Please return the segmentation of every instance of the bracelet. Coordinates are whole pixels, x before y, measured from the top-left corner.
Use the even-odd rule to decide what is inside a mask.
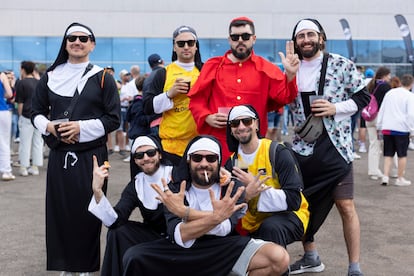
[[[168,90],[166,93],[167,98],[171,100],[172,99],[168,94]]]
[[[187,206],[186,209],[184,217],[182,218],[182,222],[185,223],[187,222],[189,218],[190,208],[191,207]]]

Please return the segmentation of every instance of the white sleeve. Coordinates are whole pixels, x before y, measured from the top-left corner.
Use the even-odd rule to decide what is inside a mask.
[[[160,114],[164,112],[165,111],[172,109],[174,105],[173,100],[167,97],[167,93],[165,92],[158,95],[153,98],[153,108],[155,113]]]
[[[177,244],[182,247],[185,248],[189,248],[193,245],[196,240],[197,239],[193,239],[186,242],[183,242],[181,236],[180,227],[183,222],[176,224],[176,226],[174,232],[174,239],[176,243]]]
[[[285,194],[284,190],[271,188],[261,192],[258,202],[257,207],[259,212],[276,212],[283,211],[287,210],[286,194]]]
[[[33,121],[35,126],[41,133],[41,134],[45,135],[49,135],[51,133],[47,132],[47,125],[50,121],[45,116],[41,115],[37,115],[34,119]]]
[[[112,225],[116,220],[118,218],[118,214],[117,214],[108,200],[105,196],[102,197],[99,203],[96,203],[95,197],[93,195],[92,197],[88,207],[88,211],[90,212],[102,221],[104,225],[108,227]]]
[[[79,143],[85,142],[89,142],[101,137],[105,135],[105,130],[102,122],[98,119],[91,119],[87,120],[83,120],[79,121],[80,129]]]
[[[336,114],[334,116],[335,121],[338,122],[343,120],[351,116],[356,112],[358,111],[358,107],[355,102],[351,99],[341,102],[335,103],[336,110]]]
[[[219,236],[225,236],[229,234],[231,230],[231,224],[229,219],[227,219],[219,224],[215,227],[209,231],[208,230],[207,234]]]

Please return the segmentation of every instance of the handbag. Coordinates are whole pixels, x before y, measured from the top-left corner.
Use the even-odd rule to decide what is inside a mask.
[[[374,95],[376,91],[381,84],[378,84],[374,90],[373,93],[370,94],[370,101],[367,106],[364,107],[361,111],[361,117],[366,121],[372,121],[376,118],[379,111],[378,104],[378,103],[375,96]]]
[[[323,131],[324,127],[322,117],[316,117],[310,114],[302,124],[294,128],[295,133],[303,140],[309,143],[316,141]],[[329,54],[325,52],[323,58],[322,64],[321,73],[318,89],[318,95],[321,96],[323,95],[323,91],[325,80],[327,65]]]

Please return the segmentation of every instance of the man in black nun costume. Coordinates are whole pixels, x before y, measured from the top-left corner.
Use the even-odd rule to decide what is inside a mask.
[[[167,233],[170,240],[162,239],[152,242],[144,243],[130,248],[124,255],[123,261],[124,267],[124,275],[166,275],[175,276],[196,275],[200,276],[223,275],[258,275],[281,275],[288,270],[289,256],[286,250],[282,247],[273,243],[254,239],[249,237],[236,235],[234,230],[239,218],[244,214],[243,210],[246,206],[243,197],[244,187],[232,181],[227,185],[220,185],[219,169],[221,164],[222,151],[218,140],[210,136],[197,136],[191,140],[186,149],[179,166],[173,170],[173,181],[168,185],[164,180],[162,189],[157,185],[151,185],[158,193],[157,198],[164,203],[167,226]]]
[[[162,156],[163,152],[159,139],[154,136],[139,136],[134,141],[131,148],[132,156],[139,172],[127,186],[125,187],[117,204],[113,208],[105,196],[102,190],[105,179],[109,177],[108,167],[104,164],[99,166],[94,156],[94,172],[92,186],[94,194],[90,202],[88,209],[104,223],[108,228],[106,247],[104,258],[101,271],[101,276],[113,276],[122,275],[122,258],[126,250],[132,246],[144,242],[151,241],[165,237],[166,229],[166,225],[162,202],[156,199],[157,194],[155,190],[151,188],[151,184],[158,185],[162,188],[161,178],[169,182],[171,177],[172,167],[169,161]],[[143,218],[143,222],[130,221],[129,218],[134,209],[138,208]]]
[[[108,159],[106,144],[107,134],[117,129],[120,123],[120,103],[114,78],[106,74],[103,69],[89,62],[89,55],[95,47],[95,36],[90,28],[80,23],[71,23],[65,31],[59,53],[54,63],[49,67],[37,86],[32,103],[32,121],[34,125],[43,135],[50,149],[47,175],[46,200],[46,232],[47,270],[53,270],[62,271],[61,275],[71,275],[71,272],[78,272],[82,275],[88,275],[99,270],[101,221],[86,210],[93,192],[91,188],[93,163],[92,156],[96,156],[99,164]],[[105,180],[103,190],[105,193],[107,184]]]

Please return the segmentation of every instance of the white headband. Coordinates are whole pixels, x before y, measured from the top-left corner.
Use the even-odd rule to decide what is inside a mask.
[[[82,26],[76,25],[71,27],[70,27],[66,33],[66,36],[71,34],[75,32],[82,32],[88,35],[92,35],[92,33],[86,28]]]
[[[216,141],[211,140],[213,139],[205,138],[201,138],[192,144],[187,152],[187,160],[189,160],[190,153],[191,154],[195,152],[200,151],[202,151],[203,150],[212,152],[218,155],[220,161],[221,156],[220,155],[220,148]]]
[[[248,107],[241,105],[242,106],[237,106],[232,109],[229,115],[229,121],[233,120],[238,117],[243,116],[247,116],[252,118],[257,119],[255,113],[248,108]]]
[[[296,28],[294,36],[296,37],[297,34],[301,31],[307,29],[313,30],[319,33],[320,33],[320,30],[318,26],[313,22],[309,20],[301,20],[298,24]]]
[[[140,136],[136,138],[132,146],[131,151],[133,153],[135,153],[138,148],[146,145],[155,147],[156,149],[158,148],[154,141],[148,137],[146,136]]]

